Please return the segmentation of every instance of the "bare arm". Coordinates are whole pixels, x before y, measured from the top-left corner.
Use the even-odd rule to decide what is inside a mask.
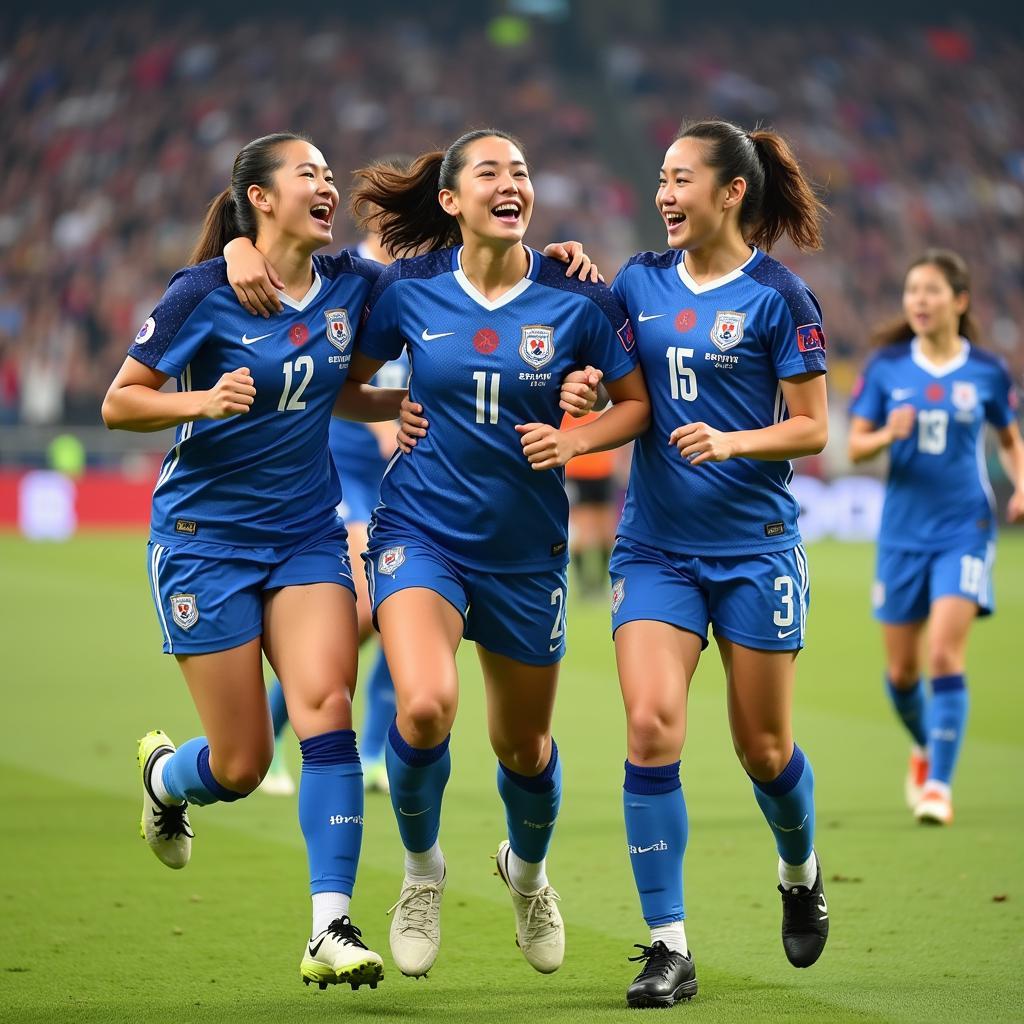
[[[179,392],[163,392],[159,390],[170,377],[128,356],[110,386],[102,404],[101,413],[107,428],[143,432],[153,432],[198,419],[222,419],[248,412],[257,393],[247,367],[223,374],[215,387],[207,391]]]
[[[1014,491],[1007,506],[1007,521],[1013,523],[1024,519],[1024,441],[1021,436],[1020,429],[1015,421],[996,432],[1000,446],[998,450],[1001,463],[1014,486]]]
[[[848,454],[851,462],[856,463],[870,459],[889,446],[896,440],[902,440],[909,436],[913,429],[916,416],[915,407],[908,405],[903,405],[892,410],[885,425],[877,429],[872,421],[860,416],[852,416],[848,441]]]

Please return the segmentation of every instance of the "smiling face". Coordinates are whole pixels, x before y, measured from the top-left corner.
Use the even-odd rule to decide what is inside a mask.
[[[903,297],[903,310],[909,324],[916,334],[926,337],[934,337],[958,332],[960,318],[969,305],[969,293],[965,291],[957,293],[940,267],[931,263],[924,263],[912,268],[906,276]]]
[[[445,211],[458,220],[464,239],[471,235],[482,241],[516,244],[522,241],[531,217],[534,199],[533,188],[524,156],[514,142],[495,136],[487,136],[471,143],[466,147],[463,166],[454,189],[441,189],[438,198]]]
[[[715,243],[734,220],[738,226],[738,215],[747,184],[741,177],[719,186],[716,169],[705,163],[703,151],[705,143],[693,138],[687,137],[676,140],[668,149],[660,172],[656,203],[666,226],[669,248],[697,250]]]
[[[273,225],[273,229],[314,250],[332,242],[333,219],[339,203],[339,194],[331,171],[319,150],[305,141],[295,140],[281,145],[278,155],[281,163],[273,175],[271,187],[265,189],[255,185],[249,187],[248,194],[250,201],[266,223],[260,227]]]

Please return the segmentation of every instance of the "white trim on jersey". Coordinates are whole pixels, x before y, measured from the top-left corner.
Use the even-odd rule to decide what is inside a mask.
[[[774,405],[774,424],[782,423],[788,417],[789,411],[785,401],[783,390],[780,382],[778,382]]]
[[[379,499],[379,484],[378,487],[378,502],[371,511],[371,519],[368,527],[367,536],[369,541],[373,534],[376,514],[385,507],[385,503]],[[394,452],[381,477],[381,483],[404,453],[400,448]]]
[[[758,254],[758,249],[752,246],[752,252],[749,258],[737,268],[723,276],[699,285],[691,276],[685,267],[684,260],[685,252],[676,265],[681,282],[692,292],[698,295],[716,289],[734,281],[741,277],[745,269]]]
[[[173,642],[167,624],[162,603],[159,578],[160,574],[159,562],[161,557],[168,549],[161,545],[154,544],[150,567],[151,586],[153,590],[154,598],[165,637],[169,648],[168,653],[173,653]]]
[[[494,300],[489,300],[472,285],[462,268],[461,258],[463,249],[461,246],[457,255],[458,268],[453,275],[456,281],[465,293],[476,303],[489,311],[494,311],[506,305],[523,294],[533,282],[530,276],[533,268],[533,252],[526,246],[526,250],[529,261],[526,276],[508,291]]]
[[[986,548],[982,578],[978,594],[979,604],[986,608],[991,609],[993,604],[992,583],[992,571],[995,555],[995,545],[994,541],[989,541]]]
[[[985,494],[993,517],[998,516],[996,499],[991,484],[985,457],[985,430],[983,425],[978,432],[976,443],[976,461],[980,485]]]
[[[318,295],[322,287],[322,280],[319,274],[314,271],[314,279],[310,288],[300,300],[296,300],[281,290],[277,290],[277,294],[283,304],[296,311],[300,312],[306,309]]]
[[[794,551],[795,558],[800,576],[800,638],[802,643],[805,635],[807,605],[807,596],[809,588],[809,571],[805,552],[802,545],[797,545]]]
[[[182,444],[191,437],[194,429],[194,421],[186,421],[181,427],[179,439],[173,450],[173,458],[162,468],[154,488],[154,493],[170,478],[180,459],[180,453]],[[182,372],[180,379],[180,392],[192,392],[192,383],[191,364],[189,363]]]
[[[912,361],[931,376],[939,378],[944,377],[962,368],[966,363],[970,355],[971,345],[966,339],[961,338],[961,351],[951,362],[940,365],[936,365],[922,353],[920,343],[920,339],[916,336],[911,340],[910,353]]]

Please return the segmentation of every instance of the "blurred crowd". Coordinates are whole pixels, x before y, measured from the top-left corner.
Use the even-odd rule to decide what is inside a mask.
[[[967,258],[975,274],[976,308],[993,347],[1024,371],[1024,136],[1017,71],[1024,62],[1024,44],[1001,36],[921,30],[886,36],[836,30],[728,30],[705,27],[665,39],[617,35],[599,58],[611,90],[648,143],[651,175],[630,181],[610,154],[603,111],[580,90],[557,45],[540,26],[516,39],[442,20],[389,22],[385,31],[331,12],[311,28],[276,16],[216,29],[188,14],[169,22],[139,10],[24,26],[0,42],[0,123],[5,146],[0,192],[0,423],[98,423],[98,404],[134,334],[191,248],[207,203],[228,181],[233,156],[248,139],[283,128],[307,132],[320,145],[343,187],[353,170],[379,156],[436,149],[471,127],[492,124],[519,134],[528,147],[538,199],[529,242],[582,238],[609,276],[641,244],[637,212],[652,201],[657,161],[683,116],[719,115],[749,125],[762,120],[787,134],[830,208],[824,253],[803,258],[779,248],[822,298],[835,364],[834,387],[847,390],[872,324],[898,310],[903,267],[926,244],[952,245]],[[339,246],[356,240],[352,224],[340,220],[334,235]]]

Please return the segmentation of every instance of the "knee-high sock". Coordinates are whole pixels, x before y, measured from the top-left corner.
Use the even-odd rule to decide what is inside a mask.
[[[562,768],[556,743],[552,737],[549,762],[543,771],[535,776],[525,776],[514,772],[499,761],[497,775],[497,788],[505,807],[509,839],[512,851],[525,862],[538,863],[544,860],[551,840],[560,805]]]
[[[379,649],[366,685],[366,705],[361,733],[361,748],[364,762],[378,762],[383,759],[388,730],[395,717],[395,698],[393,682],[383,649]]]
[[[950,785],[956,766],[965,730],[969,703],[965,675],[958,674],[932,678],[932,697],[929,703],[928,724],[929,778]]]
[[[299,821],[306,844],[312,894],[330,892],[352,895],[359,858],[363,828],[363,794],[362,772],[356,745],[355,734],[352,730],[335,730],[300,741],[302,763],[299,791]]]
[[[174,754],[162,760],[163,784],[169,794],[179,800],[184,800],[195,805],[205,805],[217,802],[232,802],[243,798],[248,795],[230,790],[215,779],[209,765],[210,748],[205,737],[199,736],[189,740],[176,750]]]
[[[438,839],[443,793],[451,771],[449,747],[450,735],[435,747],[424,749],[411,747],[400,734],[395,721],[389,728],[385,754],[391,799],[403,844],[406,850],[417,853],[429,850]]]
[[[623,800],[626,836],[631,865],[645,921],[651,928],[683,920],[685,916],[683,890],[683,863],[688,834],[688,819],[680,778],[680,762],[654,767],[640,767],[626,760]]]
[[[886,685],[889,698],[896,713],[918,747],[927,747],[926,718],[926,696],[924,687],[920,679],[910,688],[897,688],[887,676]]]
[[[275,678],[272,682],[268,693],[268,697],[275,739],[279,736],[288,722],[288,713],[281,683]]]
[[[767,782],[752,779],[755,797],[775,837],[779,856],[786,864],[795,865],[806,863],[813,849],[815,821],[813,791],[813,772],[810,763],[795,743],[793,753],[789,762],[777,778]]]

